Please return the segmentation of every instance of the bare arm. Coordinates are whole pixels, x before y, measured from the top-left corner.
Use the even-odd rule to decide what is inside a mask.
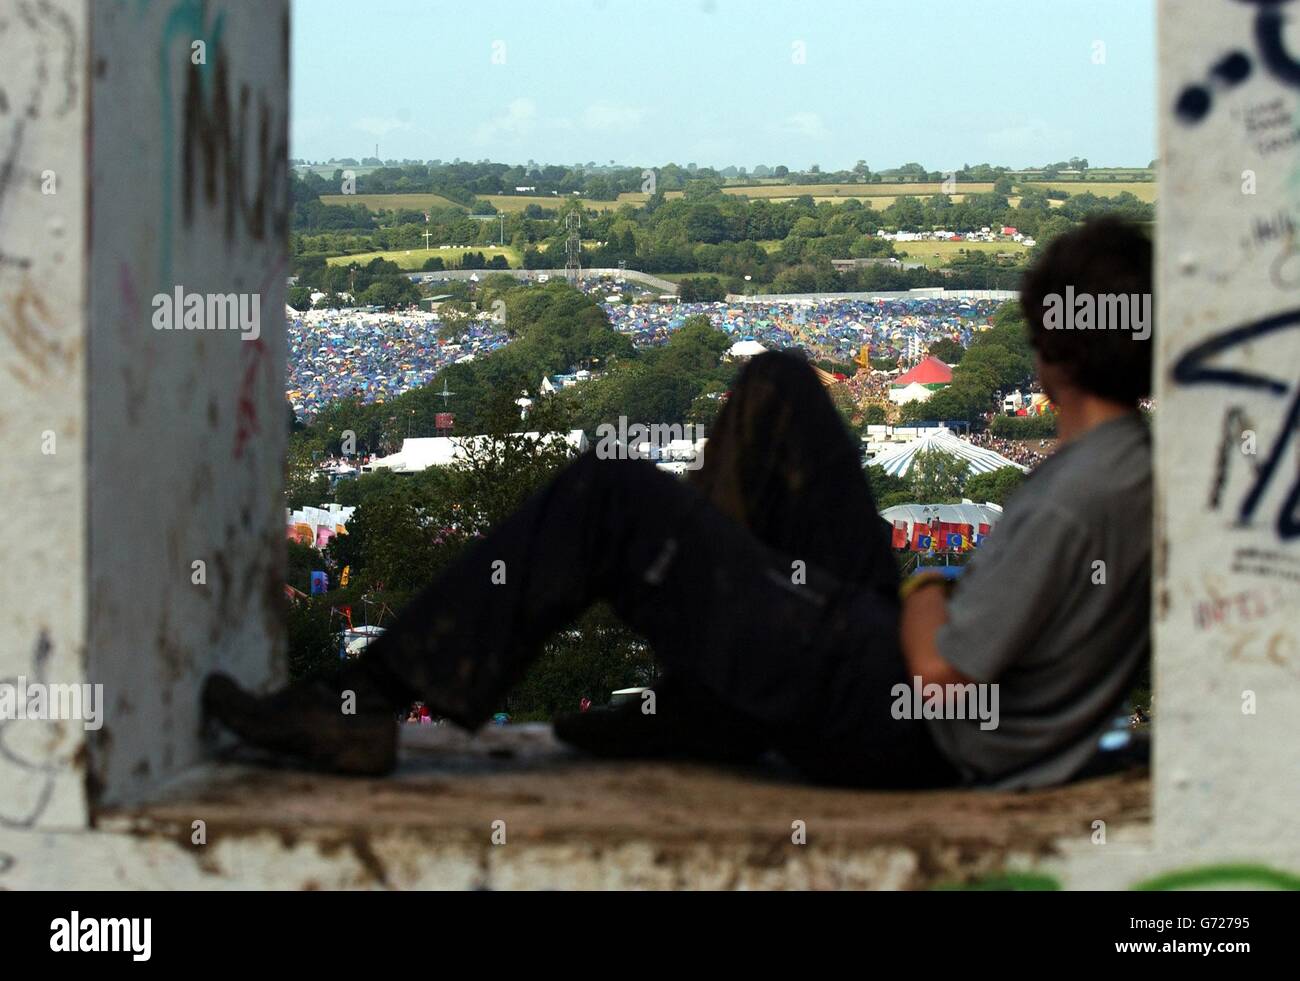
[[[922,684],[963,684],[971,681],[942,657],[937,649],[936,638],[938,630],[947,620],[946,602],[948,590],[939,579],[917,583],[903,598],[900,625],[900,640],[905,663],[910,676],[920,677]]]

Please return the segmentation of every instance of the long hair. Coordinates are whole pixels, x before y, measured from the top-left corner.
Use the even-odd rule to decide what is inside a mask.
[[[891,592],[896,586],[896,575],[884,530],[861,465],[860,452],[818,376],[804,359],[784,352],[767,352],[751,360],[740,372],[732,394],[719,413],[708,436],[702,468],[691,473],[690,480],[718,508],[771,548],[810,562],[846,581],[867,581]]]

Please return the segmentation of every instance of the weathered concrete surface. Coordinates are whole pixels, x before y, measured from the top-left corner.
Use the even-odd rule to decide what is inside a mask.
[[[284,293],[289,205],[286,178],[288,98],[287,3],[91,3],[93,151],[88,340],[93,378],[85,411],[91,428],[88,561],[83,566],[88,596],[88,669],[91,680],[104,685],[108,708],[104,729],[91,740],[91,785],[104,802],[137,798],[202,758],[193,722],[201,678],[216,666],[253,684],[263,684],[283,668],[281,463],[286,435]],[[154,296],[172,297],[179,287],[185,294],[257,297],[261,319],[259,334],[229,329],[154,329]]]
[[[0,461],[0,498],[6,509],[5,613],[0,618],[0,682],[81,683],[85,678],[85,621],[87,602],[79,569],[84,568],[87,525],[87,475],[85,253],[86,164],[83,141],[88,103],[84,65],[87,48],[87,18],[83,0],[57,0],[3,13],[7,28],[0,35],[0,87],[7,107],[0,114]],[[81,724],[0,720],[0,827],[73,827],[84,824],[86,811],[84,772],[86,735]]]
[[[1300,3],[1252,4],[1214,0],[1183,4],[1165,1],[1160,5],[1160,158],[1155,445],[1157,513],[1154,599],[1156,757],[1154,766],[1159,845],[1193,856],[1231,844],[1268,857],[1293,840],[1300,806],[1300,623],[1300,441],[1297,437],[1300,351],[1300,259],[1294,243],[1300,217],[1300,107],[1294,30],[1282,41],[1281,25],[1300,16]],[[1242,81],[1209,83],[1212,68],[1233,52],[1250,68]],[[1278,47],[1258,42],[1272,33]]]
[[[64,871],[77,885],[109,880],[154,888],[771,888],[921,888],[1017,870],[1046,869],[1071,843],[1097,850],[1146,840],[1149,815],[1147,780],[1139,773],[1029,795],[961,792],[889,793],[809,787],[768,769],[728,770],[688,764],[598,762],[572,755],[555,743],[547,726],[489,729],[475,740],[448,728],[406,727],[402,767],[392,779],[356,780],[227,764],[195,773],[146,806],[117,809],[99,815],[97,837],[114,840],[106,866]],[[1089,845],[1096,820],[1106,821],[1110,846]],[[205,824],[206,844],[193,844],[195,820]],[[794,822],[803,822],[807,844],[793,843]],[[38,881],[50,886],[48,869]]]
[[[288,0],[250,4],[227,0],[131,4],[56,0],[6,6],[0,31],[0,318],[0,494],[7,508],[9,611],[0,621],[0,682],[103,686],[102,728],[87,731],[80,720],[0,720],[0,827],[84,828],[94,802],[134,799],[202,758],[192,722],[201,678],[218,665],[251,684],[264,684],[283,671],[281,469],[285,436],[283,295],[287,245]],[[256,341],[237,330],[155,330],[152,301],[179,288],[188,294],[256,295],[264,321]]]

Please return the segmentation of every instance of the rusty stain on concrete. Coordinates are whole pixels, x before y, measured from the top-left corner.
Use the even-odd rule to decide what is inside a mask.
[[[65,374],[73,370],[83,345],[79,338],[64,340],[59,337],[56,318],[47,305],[41,291],[33,283],[29,275],[24,273],[18,289],[7,298],[7,317],[0,320],[0,330],[19,360],[8,365],[10,373],[27,388],[37,391],[50,383],[52,373]]]

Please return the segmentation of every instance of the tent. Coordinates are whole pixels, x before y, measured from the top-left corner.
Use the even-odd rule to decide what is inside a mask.
[[[936,387],[951,384],[953,376],[952,370],[946,363],[932,356],[927,356],[915,366],[893,381],[892,385],[896,387],[904,387],[911,384],[916,383],[930,387]]]
[[[960,504],[925,505],[911,504],[893,506],[882,511],[881,515],[892,527],[891,546],[898,550],[927,551],[931,549],[942,552],[964,551],[978,546],[1002,517],[1002,507],[992,503],[980,504],[965,501]]]
[[[752,340],[740,340],[731,346],[726,353],[728,357],[735,358],[747,358],[756,356],[765,352],[767,349],[762,343]]]
[[[1014,467],[1025,473],[1029,469],[991,450],[979,447],[944,430],[940,430],[896,447],[888,449],[869,462],[868,466],[879,467],[892,476],[905,476],[910,472],[918,454],[926,450],[938,450],[957,457],[967,463],[968,474],[982,474],[1006,467]]]
[[[933,389],[919,382],[913,382],[905,386],[892,385],[889,395],[889,399],[896,404],[900,405],[915,401],[926,401],[933,393]]]

